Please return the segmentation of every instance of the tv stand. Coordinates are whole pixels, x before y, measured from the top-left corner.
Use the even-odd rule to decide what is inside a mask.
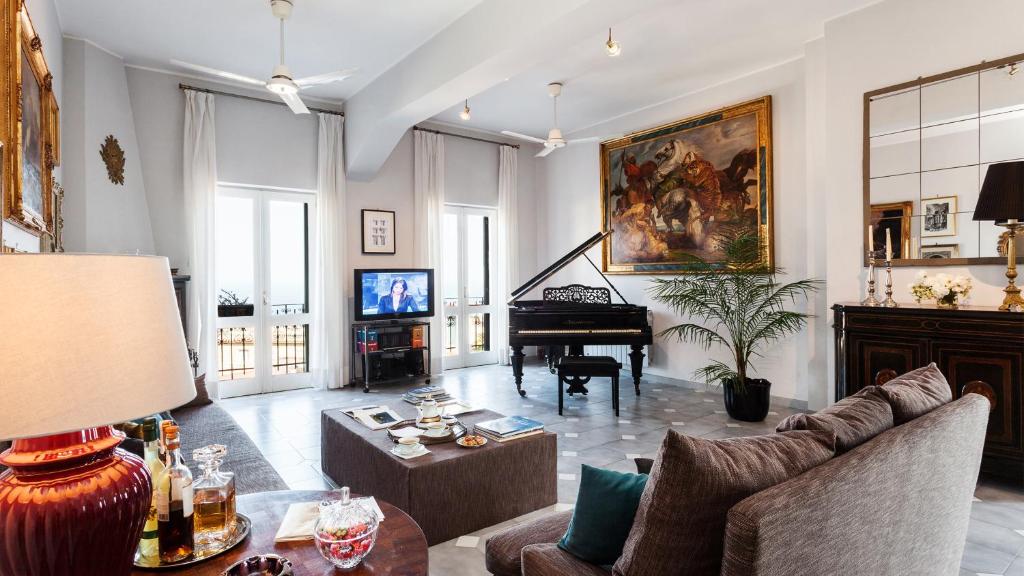
[[[430,382],[430,324],[426,321],[408,321],[390,320],[383,322],[353,323],[352,328],[352,386],[362,383],[364,392],[369,392],[371,385],[399,382]]]

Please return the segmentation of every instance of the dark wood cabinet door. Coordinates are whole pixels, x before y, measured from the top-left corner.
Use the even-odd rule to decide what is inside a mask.
[[[926,345],[924,341],[916,340],[905,340],[894,338],[881,339],[876,336],[851,333],[848,337],[847,345],[851,353],[847,355],[848,363],[848,375],[846,395],[850,395],[867,386],[883,384],[896,376],[922,366],[926,361]]]
[[[952,387],[954,399],[971,392],[983,394],[994,403],[989,418],[986,445],[986,454],[1013,457],[1019,459],[1024,457],[1024,431],[1022,427],[1020,406],[1022,402],[1021,393],[1022,385],[1021,378],[1024,368],[1024,350],[999,346],[995,344],[955,343],[936,342],[932,345],[934,359]]]

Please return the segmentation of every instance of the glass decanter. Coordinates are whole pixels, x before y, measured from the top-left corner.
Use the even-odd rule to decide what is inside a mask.
[[[342,487],[341,492],[341,500],[333,503],[321,502],[319,518],[314,529],[314,535],[317,548],[323,557],[339,568],[348,569],[355,567],[369,554],[375,543],[379,526],[376,514],[350,498],[349,487]]]
[[[228,451],[224,445],[215,444],[193,450],[193,457],[204,474],[194,484],[195,530],[195,545],[203,551],[219,549],[229,538],[235,526],[235,503],[236,495],[234,474],[220,469],[221,464]]]

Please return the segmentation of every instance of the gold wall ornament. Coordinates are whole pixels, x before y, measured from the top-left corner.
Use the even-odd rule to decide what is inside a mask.
[[[124,178],[125,158],[123,150],[120,146],[118,140],[112,135],[108,135],[100,149],[100,155],[106,166],[108,177],[113,184],[124,185]]]

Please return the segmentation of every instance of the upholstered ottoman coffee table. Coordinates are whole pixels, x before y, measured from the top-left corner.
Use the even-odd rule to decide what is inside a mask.
[[[401,459],[389,453],[394,444],[383,430],[373,431],[336,409],[322,411],[321,469],[340,486],[349,486],[354,493],[371,495],[391,503],[411,516],[423,530],[429,546],[440,543],[557,503],[557,435],[549,432],[503,443],[490,441],[483,447],[469,449],[460,447],[453,442],[429,445],[430,454],[408,460]],[[461,415],[459,419],[471,429],[474,423],[501,417],[498,413],[483,410]],[[414,418],[416,408],[403,406],[394,409],[403,417]]]

